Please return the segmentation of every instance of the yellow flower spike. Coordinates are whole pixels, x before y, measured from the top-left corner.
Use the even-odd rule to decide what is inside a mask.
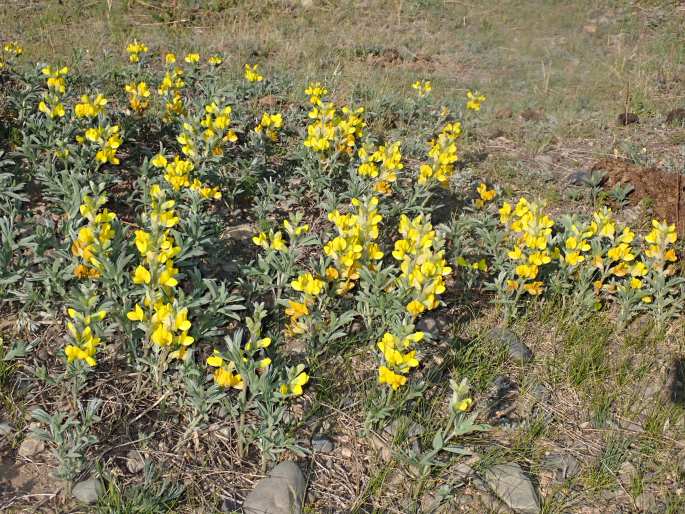
[[[184,61],[189,64],[195,64],[199,62],[200,60],[200,54],[198,53],[189,53],[184,57]]]

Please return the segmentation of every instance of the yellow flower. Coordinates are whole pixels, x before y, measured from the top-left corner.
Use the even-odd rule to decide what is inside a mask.
[[[316,279],[313,277],[311,273],[304,273],[291,282],[291,287],[296,291],[304,293],[313,296],[318,296],[321,292],[325,284],[322,280]]]
[[[396,373],[391,370],[385,366],[380,366],[378,371],[379,375],[379,383],[383,384],[383,383],[387,384],[392,387],[393,390],[396,390],[407,382],[407,378],[404,376]]]
[[[222,387],[243,390],[245,385],[242,376],[231,369],[228,369],[221,367],[216,369],[213,375],[214,380],[216,384]]]
[[[151,280],[151,275],[149,271],[142,265],[138,265],[134,272],[133,281],[136,284],[149,284]]]
[[[193,64],[198,63],[200,60],[200,54],[198,53],[189,53],[185,56],[184,60],[186,63]]]
[[[251,66],[248,64],[244,64],[244,77],[250,82],[259,82],[263,80],[263,76],[258,73],[258,63]]]
[[[145,319],[145,315],[143,309],[139,306],[141,305],[136,304],[133,311],[128,312],[127,314],[127,318],[132,321],[144,321]]]
[[[270,247],[275,250],[284,252],[288,249],[283,239],[282,233],[278,230],[271,239],[271,243]]]
[[[485,101],[487,97],[476,92],[475,93],[468,89],[467,94],[468,101],[466,107],[471,110],[480,111],[481,103]]]
[[[223,58],[217,55],[213,55],[215,56],[210,56],[208,59],[208,63],[213,66],[218,66],[223,63]]]
[[[417,316],[423,312],[425,311],[425,307],[420,301],[416,300],[412,300],[406,307],[408,312],[413,316]]]
[[[418,97],[424,97],[428,95],[432,90],[432,85],[430,81],[424,80],[418,80],[412,84],[412,88],[417,91]]]
[[[461,412],[468,412],[471,408],[473,404],[473,400],[470,398],[465,398],[455,404],[454,405],[454,409]]]
[[[158,168],[163,168],[167,166],[167,160],[164,155],[160,154],[156,154],[151,161],[150,161],[152,165]]]

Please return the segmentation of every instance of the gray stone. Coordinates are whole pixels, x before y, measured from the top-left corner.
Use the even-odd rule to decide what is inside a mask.
[[[464,463],[459,463],[451,469],[451,474],[455,479],[459,481],[463,481],[474,476],[475,476],[475,472],[472,467]]]
[[[243,510],[245,514],[301,514],[305,496],[305,478],[297,464],[292,461],[285,461],[277,465],[270,473],[269,476],[258,481],[243,503]]]
[[[551,471],[553,471],[557,480],[562,481],[576,476],[580,471],[580,465],[577,459],[571,455],[558,452],[554,452],[545,456],[541,464],[541,468]]]
[[[80,502],[86,504],[95,504],[104,491],[104,487],[101,481],[97,479],[89,479],[80,482],[75,485],[72,490],[72,495]]]
[[[657,500],[656,496],[652,493],[647,491],[643,491],[639,496],[635,498],[635,504],[637,508],[642,512],[652,512],[656,511],[657,507]]]
[[[618,471],[618,476],[619,480],[623,486],[627,488],[630,487],[634,479],[638,476],[638,472],[635,466],[629,461],[623,462]]]
[[[18,450],[18,455],[25,458],[29,458],[34,456],[40,453],[45,449],[45,445],[43,441],[32,437],[28,435],[22,442]]]
[[[568,176],[568,180],[569,184],[574,186],[578,186],[578,187],[587,185],[589,178],[589,173],[581,170],[582,171],[577,171],[572,173]]]
[[[416,330],[429,333],[434,335],[447,333],[451,327],[449,322],[446,318],[446,316],[427,314],[420,319],[416,326]]]
[[[132,474],[136,474],[142,471],[145,467],[145,463],[143,458],[139,451],[135,450],[130,450],[126,456],[126,467]]]
[[[489,338],[506,348],[511,358],[525,363],[530,362],[533,358],[533,353],[520,339],[514,332],[506,328],[493,328],[488,334]]]
[[[329,453],[333,451],[335,446],[332,440],[326,436],[322,434],[315,434],[311,440],[311,444],[312,450],[318,453]]]
[[[540,511],[540,501],[532,483],[524,473],[520,466],[514,463],[493,466],[485,472],[485,479],[487,483],[496,495],[509,507],[517,513],[522,514],[538,514]]]
[[[10,424],[6,422],[2,422],[1,424],[0,422],[0,437],[7,436],[11,435],[13,433],[14,429]]]

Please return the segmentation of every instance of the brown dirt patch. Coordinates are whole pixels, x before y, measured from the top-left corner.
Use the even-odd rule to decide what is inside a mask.
[[[683,201],[684,197],[685,181],[679,174],[667,172],[654,167],[648,168],[635,165],[624,160],[616,159],[604,159],[594,164],[590,171],[604,171],[607,175],[605,187],[611,188],[618,184],[631,184],[635,189],[630,195],[630,201],[634,205],[648,198],[651,202],[651,208],[655,217],[667,220],[677,225],[678,232],[682,235],[685,230],[684,216],[685,217]]]

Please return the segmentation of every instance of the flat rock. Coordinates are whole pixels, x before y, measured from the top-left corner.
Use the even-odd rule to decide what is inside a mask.
[[[292,461],[285,461],[277,465],[270,473],[269,476],[258,481],[243,503],[243,513],[248,514],[301,514],[305,496],[305,478],[297,464]]]
[[[625,112],[617,115],[617,121],[619,125],[628,126],[626,125],[639,123],[639,117],[637,114],[630,112]]]
[[[512,331],[506,328],[494,328],[488,332],[488,337],[492,340],[505,347],[508,351],[509,356],[513,359],[520,361],[524,363],[530,362],[533,358],[533,352],[520,340],[519,336]]]
[[[101,481],[97,479],[89,479],[80,482],[75,485],[72,490],[72,496],[80,502],[86,504],[95,504],[104,491],[104,487]]]
[[[520,466],[515,463],[511,463],[493,466],[485,472],[485,479],[487,483],[500,500],[501,500],[510,508],[517,513],[522,514],[538,514],[540,511],[540,501],[531,481],[524,473]]]
[[[587,185],[588,181],[590,177],[589,173],[586,171],[581,170],[571,173],[568,177],[568,181],[570,185],[574,186],[578,186],[578,187]]]
[[[435,314],[427,314],[419,320],[416,326],[416,330],[429,333],[430,334],[443,334],[448,332],[451,326],[449,321],[445,315]]]
[[[333,451],[335,446],[333,442],[330,438],[323,434],[315,434],[311,440],[311,446],[312,450],[318,453],[329,453]]]
[[[143,470],[145,466],[145,462],[142,456],[139,451],[135,450],[130,450],[126,456],[126,466],[129,471],[133,474],[139,473]]]
[[[38,439],[28,436],[22,442],[18,450],[18,455],[25,458],[29,458],[34,456],[42,452],[45,448],[44,442]]]
[[[571,455],[559,452],[552,452],[544,457],[541,464],[541,468],[554,472],[555,478],[556,480],[561,481],[574,477],[580,472],[580,465],[577,459]]]
[[[1,422],[0,425],[0,437],[8,436],[12,434],[14,430],[14,429],[9,423],[5,422]]]

